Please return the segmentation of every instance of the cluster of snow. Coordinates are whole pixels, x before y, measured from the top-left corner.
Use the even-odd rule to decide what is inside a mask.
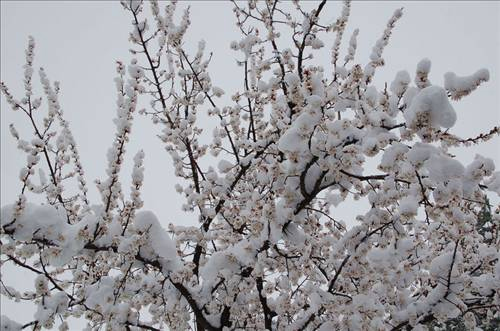
[[[357,37],[359,33],[359,29],[355,29],[352,34],[350,39],[349,42],[348,54],[346,55],[344,59],[345,63],[347,63],[350,61],[354,60],[355,55],[357,47]]]
[[[431,67],[431,62],[428,58],[423,58],[417,65],[415,80],[415,83],[418,88],[421,89],[425,88],[431,85],[431,84],[428,78],[428,74],[429,74]]]
[[[241,40],[238,42],[232,42],[231,44],[231,48],[235,50],[241,50],[244,54],[247,60],[250,56],[253,47],[261,42],[260,38],[253,34],[249,34],[249,35],[245,37]]]
[[[441,127],[446,128],[452,128],[456,121],[456,113],[449,101],[446,92],[443,88],[436,86],[430,86],[421,90],[412,100],[411,104],[404,114],[408,127],[417,129],[430,127],[437,128]]]
[[[168,272],[177,270],[180,266],[180,261],[177,254],[176,245],[162,227],[154,214],[149,211],[141,211],[136,214],[134,222],[135,230],[140,233],[148,233],[148,239],[144,246],[141,247],[141,254],[153,260],[159,258],[163,267],[163,271],[167,273]]]
[[[402,97],[408,87],[408,86],[411,81],[409,73],[406,71],[399,71],[396,76],[395,80],[391,83],[390,88],[391,92],[392,92],[399,97]]]
[[[10,319],[6,316],[4,315],[0,315],[0,328],[5,331],[21,331],[23,326],[20,324]]]
[[[444,75],[444,87],[450,94],[452,99],[457,100],[469,94],[476,89],[480,84],[489,80],[489,71],[486,69],[481,69],[469,76],[465,76],[461,77],[456,75],[455,73],[449,72]]]
[[[409,196],[402,198],[399,203],[399,211],[401,215],[414,216],[417,214],[418,204],[417,199],[413,196]]]
[[[427,168],[429,173],[429,177],[433,180],[437,182],[443,182],[448,181],[452,179],[459,179],[463,176],[465,169],[463,165],[458,161],[449,157],[442,155],[433,154],[425,163],[425,167]]]

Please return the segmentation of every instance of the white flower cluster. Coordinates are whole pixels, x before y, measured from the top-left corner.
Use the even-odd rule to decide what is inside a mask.
[[[106,171],[109,178],[102,182],[97,180],[97,185],[100,192],[104,209],[104,213],[103,218],[108,221],[111,220],[111,212],[118,206],[118,199],[122,197],[121,186],[119,176],[124,155],[126,150],[125,146],[128,141],[131,130],[133,114],[136,110],[138,95],[145,90],[141,84],[144,75],[142,67],[141,69],[136,60],[132,60],[132,63],[128,67],[128,73],[130,77],[125,84],[124,80],[125,72],[125,67],[122,63],[118,63],[117,70],[120,76],[115,79],[118,94],[117,105],[117,117],[114,121],[116,128],[115,138],[112,146],[108,151],[108,167]],[[136,172],[133,176],[134,186],[141,185]],[[138,157],[136,164],[140,168],[142,162],[142,158]]]

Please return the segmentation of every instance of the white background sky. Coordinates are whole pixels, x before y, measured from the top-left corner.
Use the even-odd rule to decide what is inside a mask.
[[[128,35],[131,30],[131,17],[121,7],[118,1],[52,1],[1,1],[1,80],[8,84],[15,97],[23,94],[22,76],[25,50],[28,34],[36,38],[35,67],[43,66],[51,80],[60,80],[62,92],[60,102],[78,145],[90,190],[90,198],[94,204],[100,200],[92,180],[105,178],[106,152],[111,145],[114,129],[111,121],[115,114],[115,60],[130,61]],[[346,44],[353,30],[359,27],[358,48],[355,62],[365,64],[375,42],[380,36],[388,19],[396,8],[404,6],[404,16],[398,23],[383,56],[387,65],[377,71],[375,80],[381,88],[384,82],[390,82],[398,70],[407,69],[413,77],[417,62],[426,56],[432,61],[431,82],[442,86],[444,72],[453,71],[460,75],[468,75],[483,67],[490,69],[490,81],[462,101],[453,104],[458,114],[458,122],[451,132],[464,137],[475,136],[500,123],[500,31],[500,2],[490,1],[396,2],[353,2],[341,55],[345,56]],[[237,54],[229,49],[230,41],[239,39],[230,2],[191,1],[191,26],[187,34],[186,47],[192,50],[200,39],[206,39],[208,51],[214,52],[210,71],[214,84],[220,86],[230,95],[242,86],[241,68],[236,66]],[[137,115],[132,131],[131,141],[127,148],[130,158],[142,147],[146,153],[146,176],[143,194],[146,209],[153,210],[165,225],[171,222],[179,224],[191,223],[194,217],[181,212],[182,197],[174,192],[173,185],[177,181],[173,175],[170,158],[155,135],[160,129],[151,124],[148,118]],[[15,123],[21,133],[29,134],[22,112],[12,112],[2,96],[1,101],[1,205],[13,203],[22,186],[17,176],[25,161],[25,155],[17,150],[8,129],[9,123]],[[493,158],[500,165],[499,138],[488,143],[456,152],[459,159],[468,164],[477,153]],[[8,304],[2,298],[2,313],[23,322],[30,321],[32,309],[19,305]],[[341,3],[329,1],[323,13],[324,22],[331,23],[340,15]],[[3,272],[5,281],[27,288],[33,285],[11,269],[5,268]],[[316,59],[327,68],[330,56],[327,48]],[[129,188],[130,163],[124,169],[123,186]],[[329,45],[333,42],[334,34],[325,42]],[[350,206],[339,214],[345,217]],[[184,7],[187,2],[180,2],[180,8]],[[35,74],[35,85],[39,81]]]

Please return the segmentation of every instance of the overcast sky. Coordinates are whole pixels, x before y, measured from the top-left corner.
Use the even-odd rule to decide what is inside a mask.
[[[7,84],[16,97],[23,94],[22,69],[28,34],[36,38],[35,67],[43,66],[50,78],[61,82],[62,92],[60,102],[78,144],[93,204],[100,200],[93,182],[96,178],[104,179],[107,149],[111,146],[114,129],[111,120],[116,115],[114,78],[115,74],[115,60],[130,61],[128,35],[131,29],[129,13],[123,10],[118,1],[73,1],[1,1],[1,80]],[[380,36],[388,19],[396,8],[404,6],[404,16],[398,23],[383,56],[388,65],[378,70],[375,81],[379,83],[390,82],[399,70],[406,69],[413,75],[417,62],[426,56],[432,61],[430,80],[438,85],[443,83],[443,73],[453,71],[460,75],[468,75],[483,67],[490,70],[491,80],[469,96],[454,105],[458,115],[458,121],[452,132],[464,137],[474,136],[500,123],[499,97],[500,51],[500,3],[491,1],[396,2],[353,2],[342,51],[344,56],[349,35],[356,28],[360,29],[356,62],[365,64],[375,42]],[[241,87],[241,69],[235,64],[236,54],[229,49],[229,42],[240,37],[235,28],[231,2],[191,1],[191,26],[188,32],[186,48],[191,49],[201,38],[207,41],[207,50],[214,52],[210,71],[215,84],[222,87],[229,95]],[[146,152],[146,176],[143,194],[146,208],[154,211],[165,225],[171,222],[186,224],[193,222],[193,216],[181,212],[182,197],[174,192],[173,185],[177,180],[173,175],[170,158],[155,135],[160,129],[151,124],[149,119],[138,115],[132,130],[131,141],[127,148],[130,157],[141,148]],[[11,112],[3,96],[1,102],[1,205],[12,203],[20,191],[19,170],[25,163],[25,155],[17,150],[8,129],[9,123],[15,123],[20,132],[27,128],[21,112]],[[456,152],[459,159],[470,163],[476,152],[492,158],[500,166],[499,138],[490,143]],[[2,313],[24,322],[32,316],[18,313],[20,305],[2,304]],[[330,24],[340,13],[341,3],[328,3],[323,16]],[[6,280],[30,288],[33,284],[21,284],[21,280],[10,268],[3,271]],[[326,67],[330,57],[329,50],[323,49],[323,55],[315,58]],[[124,169],[123,186],[128,188],[130,168]],[[339,211],[346,217],[346,211]]]

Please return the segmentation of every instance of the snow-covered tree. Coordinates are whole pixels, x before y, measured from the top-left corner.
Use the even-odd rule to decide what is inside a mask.
[[[478,231],[483,237],[486,242],[493,240],[493,236],[488,235],[484,232],[498,231],[491,223],[492,219],[491,208],[488,198],[485,198],[483,206],[477,220],[476,227]],[[438,330],[444,330],[449,331],[456,330],[458,331],[471,329],[466,327],[463,316],[459,315],[457,317],[443,321],[431,320],[428,325],[431,331]],[[500,316],[497,315],[496,317],[492,319],[487,316],[487,311],[476,310],[476,325],[484,331],[492,331],[497,330],[500,324]],[[496,234],[494,238],[498,237]],[[478,271],[477,275],[479,275]]]
[[[464,165],[449,153],[449,148],[479,143],[499,134],[498,127],[472,138],[461,138],[451,132],[458,117],[450,101],[464,98],[490,78],[484,68],[467,77],[446,73],[444,86],[433,85],[428,77],[432,62],[425,58],[417,64],[412,78],[408,71],[399,71],[392,84],[376,87],[372,81],[378,67],[385,65],[383,52],[403,11],[398,8],[391,16],[366,65],[354,63],[358,30],[349,37],[349,47],[343,56],[340,46],[350,13],[350,2],[346,2],[339,18],[332,24],[323,23],[326,0],[309,12],[298,2],[285,6],[277,1],[233,2],[241,39],[231,43],[243,71],[242,83],[228,85],[232,103],[221,102],[224,90],[212,83],[204,41],[199,43],[196,54],[186,52],[184,36],[190,24],[189,9],[176,16],[176,3],[122,1],[133,22],[130,38],[135,59],[128,65],[117,62],[115,136],[108,153],[107,178],[96,182],[102,201],[89,201],[85,175],[74,138],[59,101],[59,83],[52,83],[42,68],[38,73],[45,96],[33,94],[35,40],[29,39],[24,70],[25,96],[14,96],[3,82],[0,89],[13,110],[22,113],[33,128],[24,134],[9,126],[19,149],[26,154],[26,166],[20,170],[21,192],[15,202],[1,209],[1,262],[36,275],[33,291],[23,292],[2,282],[1,293],[8,298],[34,302],[38,308],[31,322],[23,325],[2,315],[1,326],[6,330],[53,328],[68,329],[68,318],[86,318],[89,329],[130,330],[186,329],[209,330],[421,330],[456,317],[470,330],[499,318],[500,290],[499,241],[498,230],[499,208],[488,206],[489,222],[477,227],[478,216],[484,214],[487,191],[500,192],[500,174],[490,159],[478,155],[471,164]],[[160,137],[173,161],[175,174],[184,181],[174,189],[185,197],[184,211],[198,215],[199,227],[163,226],[154,213],[142,210],[141,188],[144,176],[144,152],[134,154],[131,184],[124,184],[120,176],[135,114],[142,113],[163,129]],[[336,218],[335,207],[361,199],[367,202],[367,211],[355,210],[350,225]],[[331,52],[331,63],[316,63],[313,54],[320,51]],[[206,138],[207,123],[206,113],[214,124],[211,140]],[[43,196],[44,204],[29,203],[31,195]],[[335,39],[331,50],[324,50],[327,37]],[[121,185],[130,185],[130,196],[125,195]],[[367,162],[377,162],[377,171],[367,166]],[[137,109],[144,99],[149,102],[143,110]]]

